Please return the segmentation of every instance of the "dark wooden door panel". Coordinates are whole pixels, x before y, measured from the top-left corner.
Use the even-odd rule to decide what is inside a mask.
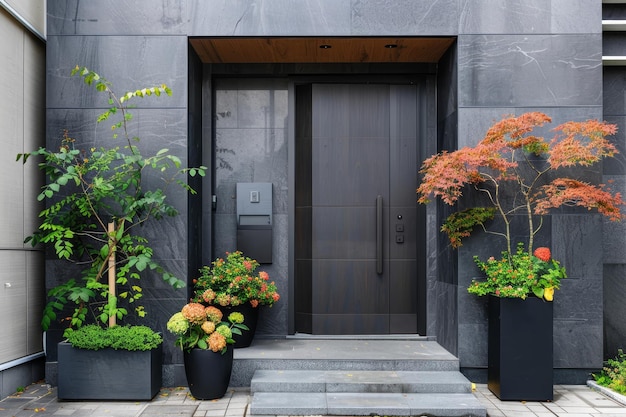
[[[310,322],[310,331],[317,334],[368,334],[415,333],[417,329],[417,274],[415,237],[416,214],[415,190],[417,186],[417,110],[416,89],[411,86],[336,84],[315,84],[310,89],[311,123],[311,165],[310,185],[311,195],[310,221],[305,222],[310,229],[310,276],[311,299]],[[382,273],[377,273],[377,220],[376,201],[379,196],[382,200]]]
[[[375,227],[376,217],[374,202],[371,202],[370,207],[357,207],[351,206],[345,207],[325,206],[313,208],[312,242],[313,242],[312,251],[313,257],[319,259],[362,259],[375,260],[376,256],[375,248],[376,231]]]
[[[313,314],[389,314],[389,285],[375,273],[375,262],[367,260],[336,260],[323,259],[314,261],[312,266],[315,283],[313,287]],[[324,280],[320,277],[329,277]]]

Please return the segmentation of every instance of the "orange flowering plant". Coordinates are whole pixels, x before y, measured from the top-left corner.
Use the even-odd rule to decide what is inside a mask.
[[[477,145],[450,152],[444,151],[425,160],[420,171],[424,178],[418,189],[418,202],[427,204],[432,196],[452,206],[459,202],[465,191],[472,187],[483,195],[485,204],[455,212],[448,217],[442,227],[454,248],[462,246],[462,238],[468,237],[479,226],[483,232],[503,237],[507,244],[501,260],[489,259],[485,263],[475,258],[476,265],[488,276],[486,281],[473,281],[467,291],[476,294],[526,298],[530,293],[551,301],[554,289],[558,289],[560,278],[566,277],[565,269],[552,259],[549,248],[539,248],[533,253],[534,238],[543,225],[543,217],[550,209],[568,206],[577,206],[596,210],[614,222],[622,219],[621,207],[625,204],[619,192],[613,192],[604,185],[590,184],[571,177],[574,166],[588,167],[618,153],[616,147],[606,138],[616,132],[616,125],[594,120],[579,122],[566,122],[554,128],[555,136],[549,140],[533,133],[534,129],[551,122],[551,118],[541,112],[529,112],[516,117],[508,117],[494,124]],[[523,215],[527,226],[527,241],[518,244],[516,253],[512,251],[513,243],[511,225],[513,217]],[[504,230],[494,230],[489,222],[497,216]]]
[[[169,319],[166,328],[177,337],[175,344],[183,350],[189,351],[194,348],[207,349],[225,354],[228,344],[234,344],[233,334],[241,335],[242,331],[249,330],[244,323],[244,315],[239,312],[229,313],[227,321],[223,321],[223,313],[216,306],[205,306],[199,303],[190,302]]]
[[[219,258],[212,262],[212,266],[203,266],[200,271],[201,275],[194,283],[195,296],[193,301],[222,306],[236,306],[249,303],[254,307],[261,305],[271,306],[280,299],[275,282],[269,280],[269,275],[266,271],[255,272],[259,265],[257,261],[243,255],[241,251],[226,253],[226,259]]]
[[[506,250],[500,260],[491,257],[484,262],[474,255],[474,261],[481,271],[485,273],[486,279],[482,281],[473,280],[467,291],[478,296],[492,294],[500,297],[525,298],[531,294],[539,298],[543,298],[547,301],[552,301],[555,289],[560,289],[560,279],[566,277],[566,270],[556,260],[552,259],[550,249],[546,247],[538,247],[532,255],[524,250],[524,244],[520,242],[515,253],[509,257]]]

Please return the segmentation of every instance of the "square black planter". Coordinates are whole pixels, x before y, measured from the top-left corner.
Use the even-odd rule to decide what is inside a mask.
[[[489,296],[488,367],[488,387],[500,400],[535,401],[551,401],[553,397],[553,303],[534,297],[525,299],[505,298]]]
[[[132,351],[108,349],[103,349],[98,351],[74,348],[69,343],[61,342],[58,346],[58,399],[63,400],[151,400],[159,391],[162,385],[162,346],[150,351]]]

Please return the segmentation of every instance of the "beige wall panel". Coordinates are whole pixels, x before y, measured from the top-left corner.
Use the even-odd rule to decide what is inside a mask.
[[[9,248],[23,247],[23,181],[22,166],[15,161],[16,154],[22,152],[24,132],[23,127],[24,123],[23,114],[24,105],[23,94],[23,67],[24,29],[3,10],[0,14],[0,65],[2,75],[0,79],[0,130],[2,137],[3,150],[0,154],[0,192],[4,196],[0,201],[0,247]]]
[[[4,0],[5,3],[9,5],[12,9],[37,30],[40,34],[45,35],[46,25],[46,0]]]
[[[0,326],[0,364],[27,355],[27,330],[25,320],[27,316],[25,259],[27,255],[22,251],[0,251],[0,287],[0,315],[2,319]]]
[[[24,137],[23,152],[31,151],[45,145],[45,48],[42,41],[26,33],[24,45]],[[24,177],[24,226],[22,240],[38,228],[38,214],[44,207],[43,202],[38,202],[37,197],[45,181],[44,177],[34,161],[30,161],[23,167]],[[31,247],[30,243],[26,243],[26,247]]]
[[[27,312],[25,317],[27,338],[26,353],[31,354],[40,352],[43,350],[41,322],[43,307],[45,301],[44,270],[44,252],[29,251],[25,252],[26,264],[25,262],[26,277],[26,296]]]

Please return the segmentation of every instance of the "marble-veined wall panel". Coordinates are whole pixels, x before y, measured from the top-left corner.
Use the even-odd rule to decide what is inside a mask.
[[[49,36],[47,44],[47,108],[88,108],[93,107],[108,108],[108,98],[105,93],[97,92],[94,86],[85,85],[78,75],[71,77],[71,71],[76,65],[86,66],[111,82],[113,91],[119,96],[130,90],[164,84],[172,89],[174,95],[132,99],[129,103],[139,107],[176,107],[185,108],[187,104],[187,61],[188,45],[187,36]]]
[[[468,35],[459,37],[459,107],[482,106],[486,107],[577,106],[600,106],[602,102],[602,89],[601,34],[594,35]]]
[[[601,33],[601,4],[594,0],[509,0],[505,2],[493,0],[461,0],[459,7],[459,33],[468,34],[516,34],[581,33]]]
[[[602,11],[603,5],[599,2],[595,0],[551,0],[551,33],[592,33],[597,34],[602,32],[601,19],[602,21]]]
[[[394,35],[426,35],[431,36],[456,35],[458,29],[457,0],[416,1],[410,0],[352,0],[351,35],[373,35],[377,36]]]
[[[48,35],[144,35],[167,34],[186,34],[188,25],[188,16],[187,11],[191,0],[166,0],[162,1],[146,0],[135,0],[131,2],[123,0],[100,0],[96,2],[75,0],[47,0],[48,26]]]
[[[504,2],[489,0],[459,0],[459,34],[511,34],[534,33],[550,33],[550,21],[551,17],[550,8],[551,3],[543,0],[511,0]]]
[[[252,2],[234,2],[227,0],[216,0],[211,2],[201,1],[190,2],[188,9],[188,18],[191,22],[190,36],[343,36],[350,35],[352,7],[350,0],[321,0],[311,1],[307,0],[295,2],[291,0],[260,0]]]

